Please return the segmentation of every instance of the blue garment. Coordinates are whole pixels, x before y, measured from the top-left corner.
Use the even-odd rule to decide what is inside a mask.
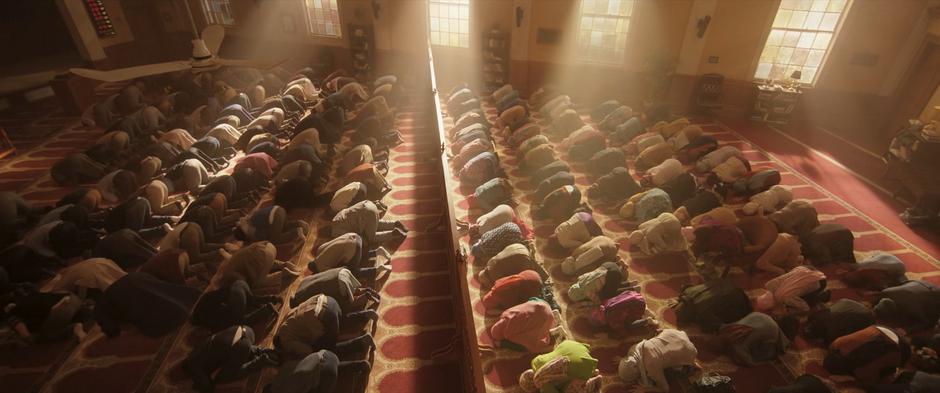
[[[242,105],[238,104],[233,104],[225,107],[219,114],[218,118],[221,119],[227,116],[233,115],[239,118],[241,124],[246,125],[255,119]],[[218,119],[215,123],[219,123]]]
[[[889,281],[885,283],[888,287],[892,287],[900,285],[908,281],[906,274],[906,267],[902,261],[897,257],[891,254],[883,252],[877,252],[868,258],[857,263],[857,270],[879,270],[888,274]]]

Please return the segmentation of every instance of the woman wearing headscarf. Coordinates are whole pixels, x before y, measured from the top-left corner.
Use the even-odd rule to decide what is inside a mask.
[[[576,282],[569,287],[567,292],[569,297],[574,301],[589,301],[598,303],[618,295],[624,287],[623,283],[626,279],[627,271],[621,267],[620,263],[616,262],[605,262],[595,269],[579,276]]]
[[[499,318],[489,329],[489,333],[498,347],[510,348],[535,353],[540,353],[550,350],[552,346],[551,330],[556,324],[553,313],[548,303],[538,298],[533,298],[525,302],[509,308],[502,312]]]
[[[576,212],[569,219],[561,223],[555,228],[554,233],[555,238],[561,246],[567,249],[573,249],[583,244],[596,236],[603,235],[603,231],[594,219],[591,213],[587,212]]]
[[[537,297],[542,294],[543,284],[542,279],[536,271],[530,270],[526,270],[519,273],[497,279],[491,288],[482,295],[481,303],[488,311],[495,310],[503,310],[522,303],[528,299],[533,297]]]
[[[644,222],[659,216],[660,214],[673,211],[672,202],[669,195],[664,191],[658,188],[654,188],[632,195],[621,207],[619,212],[621,217],[634,220],[640,223]]]
[[[537,356],[532,360],[531,369],[524,372],[520,375],[519,384],[523,392],[530,393],[541,392],[574,391],[589,393],[599,393],[601,388],[601,378],[597,370],[598,360],[591,357],[589,346],[572,340],[565,340],[556,346],[551,352]]]
[[[628,238],[631,246],[638,248],[641,253],[646,256],[653,256],[667,253],[684,251],[688,250],[688,244],[686,239],[682,232],[682,226],[678,219],[671,213],[666,212],[661,214],[656,218],[647,221],[640,224],[635,231],[631,232]]]
[[[580,208],[582,207],[582,202],[580,189],[572,185],[567,185],[558,188],[546,195],[544,199],[538,203],[532,206],[531,214],[533,219],[540,220],[547,220],[553,222],[560,222],[568,218]]]
[[[627,169],[623,167],[618,167],[613,169],[608,173],[598,178],[590,187],[587,191],[587,197],[597,199],[606,203],[620,203],[638,193],[641,189]]]
[[[564,274],[571,276],[577,275],[592,270],[605,262],[616,260],[618,247],[615,241],[605,236],[597,236],[577,247],[572,253],[572,255],[564,259],[561,263],[561,269]]]
[[[488,288],[492,286],[494,282],[501,278],[520,273],[527,270],[531,270],[537,272],[543,281],[548,278],[547,274],[538,263],[533,259],[531,250],[523,244],[515,243],[507,246],[501,251],[487,261],[486,266],[478,273],[477,278],[483,288]]]

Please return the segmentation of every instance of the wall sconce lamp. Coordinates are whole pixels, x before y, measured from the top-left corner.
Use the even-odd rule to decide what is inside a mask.
[[[703,38],[703,37],[709,26],[711,19],[712,19],[710,15],[707,15],[697,20],[697,38]]]

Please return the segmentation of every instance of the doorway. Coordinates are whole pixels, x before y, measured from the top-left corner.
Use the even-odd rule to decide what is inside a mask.
[[[896,134],[898,130],[907,125],[909,119],[918,118],[940,85],[940,43],[931,38],[925,44],[919,55],[913,63],[907,77],[898,90],[896,105],[886,126],[890,135]]]

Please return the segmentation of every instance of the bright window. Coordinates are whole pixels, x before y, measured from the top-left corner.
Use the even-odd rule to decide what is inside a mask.
[[[203,8],[208,24],[231,25],[235,24],[234,14],[233,14],[230,0],[202,0]]]
[[[847,7],[848,0],[783,0],[777,12],[770,32],[760,57],[754,78],[766,80],[789,80],[795,71],[799,71],[799,81],[804,84],[814,84],[822,67]]]
[[[578,33],[578,44],[579,56],[586,61],[590,62],[612,64],[623,64],[627,37],[635,0],[582,0],[580,7],[580,17]]]
[[[469,48],[469,0],[429,0],[429,13],[430,37],[432,45]]]
[[[309,30],[311,34],[339,38],[341,37],[341,24],[336,0],[305,0],[308,17]]]

